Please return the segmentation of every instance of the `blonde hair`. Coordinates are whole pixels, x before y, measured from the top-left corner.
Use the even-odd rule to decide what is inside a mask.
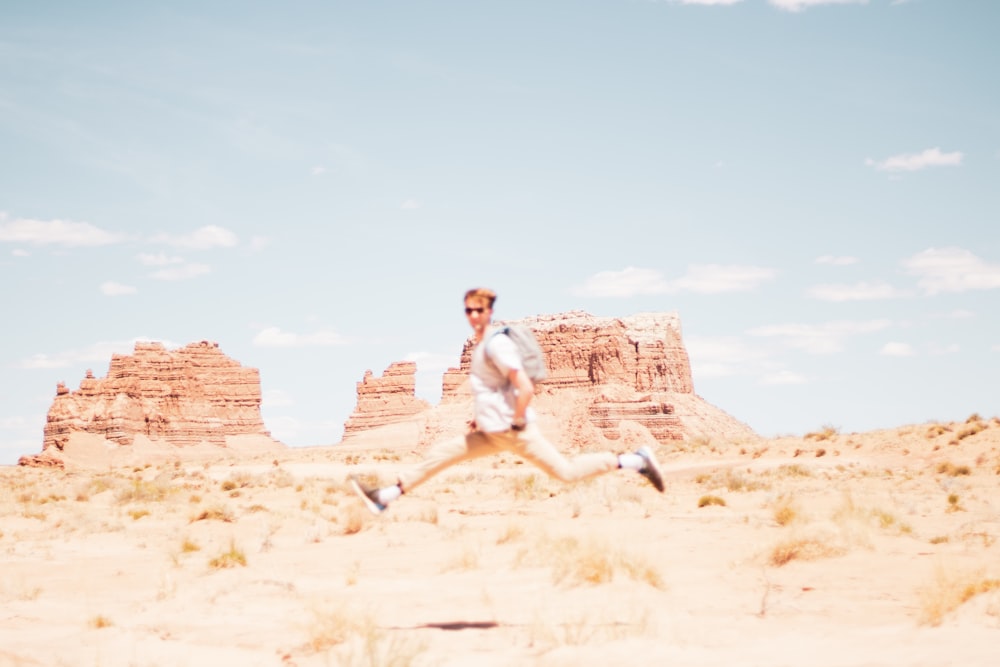
[[[463,301],[468,301],[470,298],[480,300],[485,302],[487,308],[491,310],[493,309],[493,305],[497,297],[496,293],[492,290],[487,288],[473,288],[466,292]]]

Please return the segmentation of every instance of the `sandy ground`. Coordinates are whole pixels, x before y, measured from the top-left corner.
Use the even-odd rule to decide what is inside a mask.
[[[39,666],[523,665],[574,666],[629,664],[704,666],[1000,665],[1000,421],[974,418],[967,423],[915,425],[865,434],[843,434],[831,429],[802,437],[739,443],[699,441],[658,448],[669,482],[662,496],[636,474],[622,471],[573,486],[561,485],[507,454],[455,467],[399,501],[380,517],[370,516],[344,484],[350,471],[387,482],[420,451],[342,445],[233,460],[154,463],[88,471],[0,468],[0,665]]]

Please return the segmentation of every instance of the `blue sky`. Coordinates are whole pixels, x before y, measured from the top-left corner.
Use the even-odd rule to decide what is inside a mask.
[[[40,450],[45,416],[60,380],[75,390],[89,367],[102,378],[113,352],[130,352],[136,340],[159,340],[171,347],[212,339],[231,357],[261,371],[264,420],[276,437],[293,446],[337,443],[366,368],[378,375],[394,360],[417,361],[421,395],[436,401],[442,370],[456,362],[468,329],[460,306],[463,290],[483,284],[498,290],[498,318],[577,310],[608,317],[651,311],[679,311],[698,393],[766,436],[806,432],[827,424],[850,431],[998,413],[1000,353],[1000,104],[1000,4],[978,0],[598,0],[373,2],[5,2],[0,17],[0,306],[4,321],[0,361],[0,464]]]

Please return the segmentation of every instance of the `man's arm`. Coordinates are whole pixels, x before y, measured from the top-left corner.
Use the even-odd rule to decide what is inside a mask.
[[[515,409],[512,427],[517,427],[524,428],[526,411],[534,395],[534,385],[523,369],[512,369],[508,375],[508,380],[517,390],[515,402]]]

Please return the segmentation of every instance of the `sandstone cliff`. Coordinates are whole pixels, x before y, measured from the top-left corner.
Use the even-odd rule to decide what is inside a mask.
[[[260,411],[261,395],[258,369],[244,367],[221,352],[217,344],[203,341],[171,352],[157,342],[137,342],[132,355],[113,354],[106,378],[95,378],[90,370],[76,391],[71,391],[62,383],[58,384],[55,398],[47,416],[42,454],[20,458],[20,465],[60,465],[70,454],[71,444],[85,442],[90,459],[102,451],[112,454],[115,450],[140,445],[144,451],[201,448],[283,448],[265,428]]]
[[[612,441],[624,440],[624,446],[651,441],[662,443],[697,438],[755,438],[751,428],[695,395],[689,358],[682,340],[680,321],[677,313],[645,313],[621,318],[597,317],[578,311],[505,322],[524,324],[533,330],[545,355],[550,377],[538,386],[535,406],[541,421],[571,444],[581,446],[601,440]],[[359,382],[359,402],[349,424],[364,424],[375,430],[392,425],[396,439],[411,434],[421,444],[460,432],[469,397],[468,375],[474,343],[471,337],[464,344],[457,367],[449,369],[442,378],[442,404],[424,412],[397,412],[384,408],[365,417],[366,405],[388,406],[392,401],[381,402],[369,393],[375,386]],[[366,431],[353,427],[352,436],[358,437]],[[412,397],[412,384],[405,389]],[[366,390],[362,401],[362,385]]]
[[[404,420],[430,408],[430,404],[423,400],[415,397],[415,380],[416,364],[412,362],[395,362],[388,367],[380,378],[375,378],[371,370],[366,371],[363,380],[357,383],[357,404],[355,410],[344,425],[344,438],[380,426]]]

